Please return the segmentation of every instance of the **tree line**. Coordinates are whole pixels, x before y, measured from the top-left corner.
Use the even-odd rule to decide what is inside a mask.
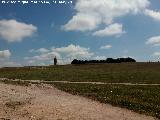
[[[119,63],[132,62],[136,62],[136,60],[132,58],[128,57],[129,58],[119,58],[115,59],[111,58],[107,58],[106,60],[79,60],[75,59],[70,63],[73,64],[82,64],[95,63]]]

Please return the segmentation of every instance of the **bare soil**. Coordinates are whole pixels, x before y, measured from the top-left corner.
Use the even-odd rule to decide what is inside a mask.
[[[139,114],[126,109],[111,106],[111,105],[99,103],[99,102],[88,99],[83,97],[72,95],[68,93],[59,90],[52,86],[44,84],[32,84],[29,86],[23,86],[15,85],[0,83],[0,120],[154,120],[156,119],[152,117]]]

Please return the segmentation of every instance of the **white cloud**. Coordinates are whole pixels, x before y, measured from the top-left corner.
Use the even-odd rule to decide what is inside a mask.
[[[29,60],[28,63],[31,64],[35,63],[35,60]]]
[[[160,56],[160,52],[154,52],[153,55],[156,56]]]
[[[160,36],[156,36],[149,38],[146,43],[147,45],[160,46]]]
[[[53,51],[57,52],[62,55],[64,54],[65,55],[70,58],[89,58],[94,54],[90,52],[89,53],[90,49],[89,48],[85,48],[78,45],[74,45],[72,44],[66,47],[56,48],[54,48]]]
[[[145,11],[145,15],[146,15],[152,18],[157,21],[160,21],[160,12],[155,11],[147,9]]]
[[[106,46],[101,46],[100,49],[108,49],[112,48],[112,45],[104,45]]]
[[[36,50],[34,49],[29,50],[29,52],[34,53],[34,52],[41,53],[45,53],[49,52],[49,50],[45,48],[41,48]]]
[[[10,58],[9,57],[11,56],[11,52],[8,50],[2,50],[4,51],[0,51],[0,59]]]
[[[96,28],[97,26],[97,24],[99,24],[101,20],[95,16],[84,14],[76,14],[78,15],[74,16],[73,17],[67,24],[62,27],[64,29],[67,31],[75,30],[78,31],[83,31],[92,30]]]
[[[98,36],[102,37],[107,36],[116,36],[114,35],[119,36],[124,33],[126,32],[124,31],[123,30],[123,25],[122,24],[114,23],[116,24],[112,24],[107,27],[103,30],[100,30],[93,33],[94,36]]]
[[[69,63],[74,59],[86,59],[90,58],[95,54],[89,51],[91,50],[88,48],[82,47],[78,45],[74,45],[72,44],[70,45],[69,45],[65,47],[54,48],[54,47],[46,53],[42,53],[39,55],[38,55],[31,57],[25,57],[24,59],[28,61],[28,63],[34,63],[36,60],[36,62],[41,61],[53,61],[53,58],[56,56],[58,60],[58,63],[61,64],[65,64]]]
[[[42,54],[31,57],[26,57],[23,59],[28,60],[30,61],[28,62],[33,61],[45,61],[53,59],[56,55],[58,59],[59,58],[60,58],[62,57],[58,54],[60,53],[54,52],[51,52],[47,53],[42,53]]]
[[[37,31],[37,27],[33,26],[35,25],[29,24],[28,24],[20,22],[17,21],[12,19],[13,20],[0,20],[0,37],[1,37],[7,41],[10,42],[18,42],[23,40],[24,38],[33,36],[33,34]]]
[[[107,57],[105,56],[97,56],[92,58],[95,60],[106,60]]]
[[[0,67],[22,67],[22,65],[18,63],[10,61],[0,61]]]
[[[11,52],[8,50],[2,50],[4,51],[0,51],[0,67],[19,67],[23,65],[20,64],[9,60],[9,59],[11,55]]]
[[[149,0],[77,0],[75,7],[76,13],[68,22],[68,23],[63,26],[64,30],[69,31],[73,30],[82,31],[93,30],[99,26],[101,24],[105,24],[107,25],[113,23],[114,19],[128,14],[137,14],[137,13],[145,10],[150,3]]]

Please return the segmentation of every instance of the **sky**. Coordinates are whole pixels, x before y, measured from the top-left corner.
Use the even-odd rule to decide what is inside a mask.
[[[0,67],[20,66],[37,65],[49,65],[53,64],[53,58],[56,56],[58,60],[58,64],[69,64],[74,59],[97,59],[97,60],[109,58],[127,57],[131,57],[140,62],[152,61],[156,61],[160,60],[160,0],[87,0],[65,0],[63,4],[58,0],[51,1],[47,0],[43,4],[42,1],[35,1],[27,0],[26,1],[22,0],[14,0],[15,3],[11,3],[11,0],[1,0],[0,3]]]

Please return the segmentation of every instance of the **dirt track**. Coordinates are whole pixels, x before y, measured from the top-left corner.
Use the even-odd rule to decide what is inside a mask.
[[[57,83],[62,83],[77,84],[89,84],[104,85],[120,85],[135,86],[160,86],[160,84],[152,84],[138,83],[112,83],[98,82],[78,82],[72,81],[74,82],[70,81],[53,81],[39,80],[29,80],[15,79],[1,78],[0,77],[0,81],[6,82],[5,81],[20,82],[24,82],[36,84],[39,83],[37,84],[42,83],[46,84]]]
[[[152,117],[150,117],[142,115],[129,111],[129,110],[111,106],[111,105],[102,104],[98,102],[90,100],[86,98],[72,95],[58,90],[52,86],[43,84],[39,85],[23,86],[18,86],[0,83],[0,120],[156,120]]]

